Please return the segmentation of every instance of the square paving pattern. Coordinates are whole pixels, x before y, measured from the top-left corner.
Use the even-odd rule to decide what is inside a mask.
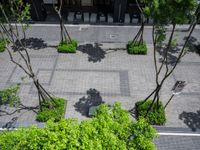
[[[126,51],[121,50],[115,51],[100,49],[102,50],[97,51],[98,55],[91,55],[90,52],[79,51],[75,54],[58,54],[55,48],[46,48],[35,51],[30,51],[31,60],[34,70],[40,81],[51,94],[65,98],[68,102],[65,117],[84,119],[87,117],[77,111],[76,104],[83,98],[88,98],[92,96],[87,93],[92,89],[94,89],[100,94],[99,98],[105,103],[112,104],[116,101],[120,101],[123,107],[128,110],[134,107],[135,102],[143,99],[154,89],[155,83],[155,74],[153,62],[153,54],[151,45],[149,45],[148,55],[128,55]],[[161,98],[164,104],[172,94],[171,89],[177,80],[182,80],[186,81],[187,85],[181,95],[175,96],[169,107],[166,109],[167,117],[167,121],[166,126],[173,127],[188,127],[187,123],[187,116],[181,118],[180,115],[184,112],[189,115],[189,113],[197,113],[200,107],[200,60],[198,55],[193,53],[188,53],[172,75],[165,83],[161,92]],[[21,83],[20,97],[23,104],[29,106],[36,106],[38,103],[36,90],[30,79],[15,65],[9,61],[9,55],[5,52],[0,54],[0,89],[2,89],[16,83]],[[35,123],[34,119],[35,113],[28,111],[22,111],[17,118],[17,122],[26,122]],[[15,116],[0,116],[0,122],[10,122]],[[17,54],[15,54],[15,59],[19,62],[23,64],[23,62]]]

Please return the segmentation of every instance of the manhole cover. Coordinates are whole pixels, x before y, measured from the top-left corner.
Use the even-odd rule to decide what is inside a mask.
[[[87,31],[88,29],[88,27],[81,27],[80,26],[79,31]]]
[[[119,35],[117,34],[110,34],[110,39],[117,39]]]

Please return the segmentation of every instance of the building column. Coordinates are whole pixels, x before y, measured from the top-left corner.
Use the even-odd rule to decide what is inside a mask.
[[[45,11],[43,0],[27,0],[27,1],[31,6],[30,11],[32,20],[37,21],[44,21],[46,18],[46,9]]]
[[[120,22],[120,23],[124,22],[125,15],[127,3],[127,0],[115,0],[114,3],[114,22]]]

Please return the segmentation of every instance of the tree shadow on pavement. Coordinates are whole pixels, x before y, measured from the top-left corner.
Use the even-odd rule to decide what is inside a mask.
[[[185,112],[185,111],[180,114],[179,117],[180,120],[184,120],[182,121],[193,131],[200,130],[200,110],[196,111],[198,112]]]
[[[200,55],[200,50],[198,48],[199,42],[198,44],[197,38],[196,38],[192,36],[191,38],[190,36],[190,38],[187,45],[188,52],[196,53]],[[183,40],[185,41],[187,37],[184,37]]]
[[[13,117],[10,121],[3,125],[2,128],[11,128],[15,127],[15,125],[18,119],[18,117]]]
[[[168,52],[167,58],[168,58],[167,62],[163,62],[166,63],[169,65],[173,66],[177,60],[178,57],[177,56],[179,53],[181,49],[180,48],[177,44],[176,46],[171,47]],[[159,58],[159,62],[161,62],[161,64],[164,58],[166,48],[157,48],[157,52],[159,53],[161,57]]]
[[[104,103],[100,94],[100,92],[95,89],[89,89],[87,92],[87,97],[83,96],[85,97],[80,98],[78,102],[77,103],[76,102],[74,106],[76,111],[80,112],[82,115],[87,116],[88,116],[89,110],[90,107],[94,106],[98,106]]]
[[[2,121],[1,119],[1,124],[3,123],[2,127],[3,128],[11,128],[15,127],[15,125],[18,119],[21,118],[22,113],[25,111],[32,111],[33,113],[37,113],[39,109],[39,106],[34,107],[30,106],[26,106],[21,103],[20,103],[18,107],[11,107],[8,105],[1,105],[0,113],[0,117],[3,116],[5,116],[11,118],[9,117],[13,118],[9,121],[8,122],[2,122]]]
[[[177,60],[178,56],[179,55],[181,50],[183,46],[183,44],[176,44],[174,45],[169,49],[167,59],[168,57],[168,62],[163,62],[166,63],[169,65],[172,65],[173,66]],[[195,52],[200,54],[200,49],[199,51],[198,46],[197,40],[196,38],[192,36],[189,40],[185,48],[185,51],[183,52],[183,56],[187,54],[189,52]],[[159,53],[161,57],[160,57],[159,61],[162,62],[165,54],[165,50],[167,49],[164,48],[157,48],[157,52]],[[188,37],[184,37],[183,40],[185,42],[187,38]],[[167,46],[166,44],[165,47]],[[179,62],[180,64],[180,61]]]
[[[47,47],[47,45],[44,41],[43,39],[39,38],[29,37],[31,38],[23,39],[19,40],[21,41],[16,41],[15,43],[16,45],[12,47],[14,51],[20,50],[21,52],[23,49],[24,48],[20,46],[23,44],[26,48],[33,50],[39,50]]]
[[[88,55],[88,61],[91,62],[95,63],[97,62],[101,62],[101,60],[105,58],[105,56],[106,52],[100,47],[99,46],[96,42],[94,46],[92,44],[80,45],[78,48],[78,50],[82,52],[83,53],[89,54]]]

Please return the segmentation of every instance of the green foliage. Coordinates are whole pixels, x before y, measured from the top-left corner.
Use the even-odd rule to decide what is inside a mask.
[[[19,23],[24,23],[30,20],[30,6],[27,2],[26,4],[23,0],[12,0],[2,4],[3,10],[4,11],[0,11],[0,14],[2,21],[7,21],[4,19],[6,19],[4,15],[3,14],[5,13],[9,20],[13,20]]]
[[[0,52],[4,52],[6,47],[6,41],[4,39],[0,39]]]
[[[154,125],[164,125],[166,121],[165,111],[163,105],[161,101],[160,100],[157,107],[157,103],[154,103],[152,108],[149,112],[145,119],[146,119],[149,124]],[[143,101],[140,101],[136,103],[136,106],[137,118],[144,117],[145,117],[146,114],[149,107],[152,103],[152,100],[147,100],[144,104]]]
[[[0,92],[0,105],[4,105],[9,104],[11,106],[18,106],[20,101],[20,99],[18,95],[18,94],[20,87],[18,84],[16,85],[10,86],[10,87],[5,89],[1,91]]]
[[[166,28],[164,26],[156,25],[155,28],[155,32],[156,36],[155,41],[156,42],[158,47],[162,47],[164,40],[165,42],[166,36]]]
[[[45,122],[51,119],[52,119],[56,122],[60,120],[62,118],[63,118],[65,106],[66,101],[64,99],[60,98],[54,98],[55,104],[52,100],[49,102],[45,102],[47,101],[42,102],[41,107],[42,107],[42,111],[40,111],[37,113],[36,120],[41,122]]]
[[[145,0],[145,4],[146,4],[144,11],[146,15],[154,19],[155,23],[158,24],[183,24],[188,22],[194,15],[195,9],[197,6],[196,0]]]
[[[129,41],[127,45],[127,50],[129,54],[147,54],[147,48],[146,43],[142,43],[136,42],[133,43],[132,41]]]
[[[77,41],[75,40],[68,41],[70,40],[61,42],[60,43],[58,47],[58,52],[65,53],[75,53],[77,48]]]
[[[155,129],[150,126],[143,118],[137,122],[132,122],[129,116],[128,112],[122,109],[120,103],[116,103],[111,108],[104,104],[100,106],[96,112],[94,117],[90,119],[79,122],[77,120],[67,119],[68,120],[63,119],[56,123],[52,121],[48,121],[47,126],[43,129],[39,129],[35,127],[30,127],[26,129],[22,129],[15,131],[8,132],[4,132],[4,134],[0,134],[0,146],[2,150],[25,149],[44,149],[48,150],[52,149],[59,150],[65,149],[74,150],[80,149],[81,150],[101,150],[105,149],[110,150],[152,150],[156,149],[154,144],[152,140],[156,135]]]

